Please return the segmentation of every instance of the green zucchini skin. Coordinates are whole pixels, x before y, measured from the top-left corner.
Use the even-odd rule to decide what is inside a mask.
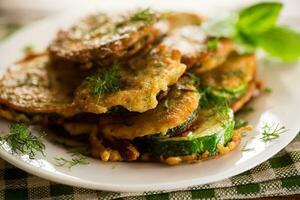
[[[200,111],[196,120],[193,126],[197,127],[186,136],[170,137],[164,137],[156,135],[157,136],[148,137],[143,140],[141,139],[142,142],[138,144],[144,151],[152,155],[157,156],[184,156],[188,155],[201,153],[207,151],[211,154],[216,154],[217,144],[226,144],[232,137],[234,125],[234,120],[233,111],[227,107],[222,113],[216,112],[213,109],[203,110]],[[200,123],[197,120],[201,118]]]
[[[210,88],[211,94],[217,97],[221,97],[226,99],[230,102],[239,98],[247,92],[249,84],[254,78],[255,76],[256,67],[255,56],[251,55],[232,55],[227,59],[225,63],[214,69],[200,75],[200,80],[202,80],[200,85],[202,89]]]
[[[181,133],[188,129],[192,124],[196,118],[198,113],[198,109],[192,113],[187,119],[188,120],[186,120],[179,125],[173,128],[168,129],[167,134],[167,135],[172,136],[176,135],[177,134]]]
[[[234,88],[228,88],[216,89],[212,89],[211,94],[215,96],[215,97],[219,97],[227,99],[229,102],[234,100],[242,96],[247,92],[248,86],[248,82],[244,82],[244,83],[239,86],[240,87]]]

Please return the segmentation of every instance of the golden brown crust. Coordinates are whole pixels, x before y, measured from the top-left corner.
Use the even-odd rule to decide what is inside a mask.
[[[159,33],[157,29],[153,25],[153,23],[146,24],[141,22],[134,23],[129,21],[129,16],[124,18],[120,15],[114,16],[109,16],[100,12],[99,14],[87,16],[68,29],[66,30],[61,30],[48,48],[53,59],[61,59],[74,62],[85,63],[90,63],[98,59],[98,63],[106,58],[111,58],[118,59],[129,56],[134,54],[146,45],[146,44],[153,43]]]
[[[64,63],[56,63],[54,64],[50,63],[49,58],[47,54],[42,54],[40,55],[30,56],[9,67],[0,81],[0,103],[14,109],[26,112],[43,113],[55,113],[67,116],[75,114],[76,110],[72,104],[73,100],[73,93],[78,83],[81,80],[80,73],[72,67]],[[58,65],[64,65],[63,68],[56,66]]]
[[[255,76],[256,70],[256,60],[255,55],[231,55],[226,61],[226,62],[216,68],[215,69],[203,74],[200,74],[200,76],[204,82],[205,85],[211,86],[214,88],[218,89],[237,88],[245,83],[250,83],[248,82],[252,81]]]
[[[194,68],[193,70],[198,73],[202,73],[206,71],[210,70],[224,62],[229,54],[234,50],[233,43],[230,39],[220,39],[217,46],[217,50],[207,50],[206,44],[208,41],[210,39],[201,26],[202,22],[206,19],[203,17],[193,13],[175,12],[170,14],[167,18],[168,33],[162,42],[170,48],[177,49],[181,52],[182,56],[182,62],[187,65],[187,68]]]
[[[125,66],[121,66],[119,71],[121,79],[121,88],[117,91],[109,92],[99,96],[91,94],[90,84],[92,84],[87,80],[82,83],[76,91],[75,99],[75,103],[83,112],[106,113],[111,108],[115,106],[121,106],[129,110],[129,111],[142,112],[155,108],[157,104],[157,95],[162,91],[166,91],[169,85],[175,84],[182,74],[185,72],[186,66],[180,63],[180,53],[177,51],[171,51],[160,44],[148,54],[133,58]]]
[[[166,97],[167,98],[162,99],[156,108],[140,114],[129,117],[123,118],[118,120],[114,118],[109,121],[104,122],[100,124],[100,131],[107,137],[112,137],[126,139],[133,139],[137,137],[141,137],[147,135],[155,134],[160,133],[165,135],[168,129],[176,127],[184,122],[197,110],[200,96],[195,87],[187,82],[184,77],[173,87]]]
[[[192,71],[198,74],[204,73],[217,67],[226,61],[227,58],[234,49],[234,47],[233,42],[229,39],[221,39],[218,43],[218,47],[216,50],[210,51],[204,51],[189,57],[184,55],[182,60],[187,66],[191,66],[193,67]]]

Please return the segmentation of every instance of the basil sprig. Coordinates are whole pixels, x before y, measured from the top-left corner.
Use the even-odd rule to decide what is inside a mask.
[[[223,37],[232,38],[235,42],[240,53],[253,53],[257,48],[261,48],[270,55],[279,58],[284,61],[288,62],[296,60],[300,57],[300,33],[293,30],[286,26],[278,25],[277,21],[283,6],[281,3],[275,2],[262,2],[243,9],[237,14],[233,14],[221,19],[212,19],[207,21],[204,25],[204,27],[208,35],[216,37]]]

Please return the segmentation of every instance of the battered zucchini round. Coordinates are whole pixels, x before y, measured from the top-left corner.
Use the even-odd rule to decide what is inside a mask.
[[[221,110],[218,109],[217,113],[215,109],[211,108],[200,110],[198,115],[191,128],[180,136],[172,137],[152,136],[141,138],[137,140],[137,144],[142,152],[148,153],[153,156],[183,156],[197,154],[207,151],[211,154],[216,154],[217,145],[220,144],[224,145],[231,140],[233,132],[234,124],[234,119],[233,112],[229,107],[225,107]]]
[[[159,32],[153,25],[158,19],[158,15],[149,9],[140,10],[125,16],[120,15],[120,14],[112,16],[102,13],[91,15],[84,18],[66,30],[61,30],[49,46],[49,50],[53,58],[82,63],[91,63],[95,61],[98,63],[102,61],[105,62],[106,58],[118,59],[132,55],[141,49],[146,45],[153,42],[156,38]]]
[[[77,111],[73,105],[73,94],[75,89],[82,79],[82,73],[75,69],[72,65],[64,63],[50,63],[48,54],[40,54],[38,55],[32,55],[9,67],[3,76],[0,81],[0,104],[8,106],[16,110],[35,113],[55,113],[67,116],[74,115]],[[59,66],[63,65],[63,67]]]
[[[256,61],[254,55],[237,55],[235,54],[228,58],[225,63],[221,65],[213,70],[206,73],[200,75],[200,79],[202,80],[202,87],[211,89],[211,93],[216,96],[225,98],[229,101],[232,101],[242,96],[246,93],[248,88],[249,82],[253,80],[255,76],[256,68]]]
[[[104,113],[109,111],[112,107],[121,106],[132,112],[144,112],[157,106],[157,95],[162,91],[167,91],[168,86],[175,84],[184,72],[185,72],[186,66],[180,63],[180,53],[177,51],[171,51],[164,46],[160,45],[149,52],[133,58],[129,62],[123,65],[121,63],[114,73],[118,75],[114,77],[115,82],[119,82],[111,90],[104,93],[98,94],[93,93],[94,90],[90,89],[98,82],[86,79],[76,91],[75,99],[75,103],[83,112]],[[103,71],[98,74],[93,74],[93,80],[96,80],[107,72]],[[110,75],[107,81],[112,80]]]
[[[222,39],[218,40],[215,49],[208,49],[207,45],[209,41],[214,38],[209,38],[201,26],[201,23],[205,20],[203,17],[193,13],[177,12],[172,12],[166,19],[169,29],[167,36],[163,39],[163,43],[169,47],[174,49],[178,49],[182,55],[182,62],[186,64],[188,68],[193,67],[193,71],[198,73],[202,73],[212,69],[224,62],[229,54],[233,51],[233,44],[231,40],[227,39]]]
[[[161,99],[157,107],[144,113],[143,113],[128,117],[122,117],[118,119],[114,118],[105,122],[101,123],[99,129],[105,136],[126,139],[133,139],[137,137],[141,137],[147,135],[159,134],[166,135],[173,135],[179,132],[186,130],[191,124],[194,121],[199,103],[200,96],[198,92],[194,86],[190,83],[189,78],[183,76],[179,81],[171,90],[165,98]]]

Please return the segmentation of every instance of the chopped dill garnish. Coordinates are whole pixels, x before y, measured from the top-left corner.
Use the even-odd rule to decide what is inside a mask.
[[[163,105],[166,110],[169,108],[169,102],[167,97],[164,101],[164,104]]]
[[[219,38],[213,38],[209,40],[208,39],[206,46],[207,50],[210,51],[214,51],[218,49]]]
[[[235,122],[234,129],[238,129],[247,125],[248,125],[248,122],[240,118],[235,118]]]
[[[155,20],[155,15],[148,7],[147,9],[143,9],[138,11],[131,16],[130,19],[131,22],[145,22],[143,23],[148,24],[152,22],[153,22],[154,18]]]
[[[99,96],[106,93],[115,91],[119,90],[120,86],[120,78],[119,69],[118,65],[115,64],[110,68],[105,71],[101,74],[97,76],[91,76],[87,78],[90,84],[90,88],[92,95],[96,96],[98,95]]]
[[[54,158],[55,160],[55,165],[60,167],[65,166],[69,168],[70,169],[75,166],[78,165],[85,165],[89,164],[89,163],[86,157],[80,153],[76,152],[71,154],[71,159],[69,160],[66,159],[61,157],[61,158],[56,157]]]
[[[200,84],[200,77],[197,76],[193,73],[187,72],[186,75],[188,75],[190,77],[192,84],[196,85],[194,86],[199,86]]]
[[[287,129],[283,126],[278,125],[280,124],[273,124],[271,125],[267,123],[265,123],[264,126],[263,125],[261,132],[262,130],[262,135],[261,139],[265,142],[270,141],[279,137],[280,135],[281,134],[287,131]]]
[[[163,68],[165,66],[163,62],[159,61],[154,64],[156,66],[154,67]]]
[[[249,151],[253,151],[255,149],[253,148],[247,148],[243,147],[242,151],[245,152]]]
[[[248,105],[247,105],[243,107],[238,111],[238,113],[243,114],[245,114],[250,113],[254,111],[254,108]]]
[[[263,89],[263,92],[267,94],[271,93],[272,91],[272,89],[268,87],[267,87]]]
[[[29,45],[24,46],[22,50],[23,52],[27,54],[28,53],[32,53],[34,50],[34,46],[31,44],[27,44]]]
[[[24,124],[19,123],[17,124],[10,125],[9,134],[0,137],[0,142],[3,143],[5,142],[9,144],[11,148],[12,153],[19,155],[28,155],[30,159],[33,159],[38,152],[42,153],[44,156],[43,152],[45,148],[45,146],[42,141],[42,136],[34,136],[30,131],[28,126]]]

